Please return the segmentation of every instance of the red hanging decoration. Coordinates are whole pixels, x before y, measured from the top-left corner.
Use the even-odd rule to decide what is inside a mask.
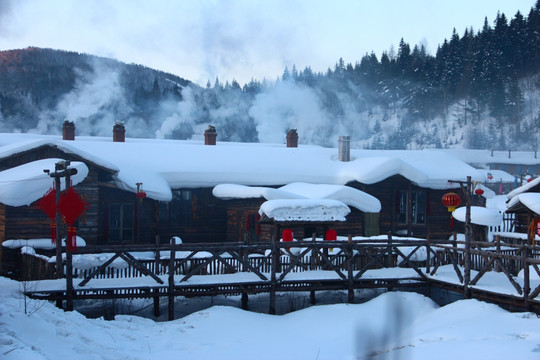
[[[453,192],[449,192],[449,193],[444,194],[441,200],[444,206],[447,207],[449,212],[453,212],[458,205],[461,204],[461,197],[457,194]]]
[[[442,200],[443,205],[447,207],[448,208],[448,212],[453,212],[457,206],[461,203],[461,197],[457,194],[453,192],[449,192],[449,193],[444,194],[441,200]],[[451,213],[450,216],[450,227],[453,228],[453,217]]]
[[[66,242],[67,250],[74,252],[76,251],[76,229],[73,225],[77,218],[88,209],[90,204],[81,198],[77,193],[73,187],[69,187],[61,196],[58,208],[63,217],[64,221],[68,224],[68,229]]]
[[[68,251],[75,252],[76,252],[77,248],[76,241],[76,227],[74,227],[70,226],[69,228],[68,226],[67,237],[67,244],[66,244]]]
[[[283,242],[288,242],[293,241],[294,235],[292,230],[287,228],[283,230],[282,235]]]
[[[56,244],[57,230],[56,225],[57,224],[53,222],[50,226],[50,232],[51,240],[52,244]]]
[[[147,197],[147,196],[146,192],[145,192],[141,190],[142,191],[137,191],[136,196],[138,198],[142,200],[143,199]]]
[[[64,220],[69,226],[73,226],[74,223],[78,217],[82,214],[89,208],[90,204],[82,199],[78,194],[72,186],[61,195],[61,196],[58,208],[62,215]]]
[[[261,217],[260,214],[257,213],[256,218],[256,235],[259,236],[260,234],[260,221]]]
[[[337,233],[334,229],[330,229],[326,231],[325,236],[325,240],[328,240],[333,241],[337,240]]]
[[[484,194],[484,190],[480,188],[479,188],[475,190],[475,194],[479,196],[483,195]]]
[[[55,220],[57,208],[56,210],[56,192],[54,188],[50,188],[41,199],[37,202],[36,206],[44,212],[48,218],[52,220],[50,233],[52,245],[56,243],[56,225]]]
[[[50,188],[41,199],[37,202],[36,206],[44,212],[47,216],[49,218],[54,221],[56,214],[56,192],[54,188]]]

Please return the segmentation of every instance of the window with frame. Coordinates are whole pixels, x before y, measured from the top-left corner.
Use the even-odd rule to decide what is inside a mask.
[[[191,190],[174,190],[172,193],[173,197],[170,202],[159,202],[159,220],[160,224],[171,225],[191,225],[192,221],[192,203],[193,195]]]
[[[114,242],[124,242],[133,241],[134,237],[134,205],[131,203],[111,203],[109,206],[109,241]]]
[[[427,200],[426,191],[414,190],[412,191],[400,191],[398,198],[398,208],[397,219],[399,224],[407,224],[410,219],[411,224],[426,224],[426,208],[427,210],[426,201]],[[410,197],[410,209],[409,206],[409,195]]]

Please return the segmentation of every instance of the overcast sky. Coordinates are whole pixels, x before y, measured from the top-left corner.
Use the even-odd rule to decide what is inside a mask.
[[[510,20],[519,9],[526,16],[536,0],[292,0],[224,0],[220,1],[192,0],[0,0],[0,50],[23,48],[30,46],[44,47],[81,52],[114,58],[124,62],[140,64],[175,74],[203,85],[209,80],[213,83],[217,75],[222,82],[235,79],[242,84],[253,78],[273,80],[282,74],[285,67],[295,65],[300,70],[309,65],[315,71],[325,71],[341,57],[347,62],[354,63],[373,50],[378,57],[392,45],[397,48],[401,37],[412,46],[423,42],[432,54],[445,38],[450,38],[454,26],[461,36],[465,29],[472,26],[475,31],[481,29],[485,16],[492,25],[498,11],[504,12]]]

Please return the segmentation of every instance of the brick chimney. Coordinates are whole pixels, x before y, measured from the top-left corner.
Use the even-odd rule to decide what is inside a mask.
[[[216,131],[215,127],[211,125],[209,125],[207,130],[205,130],[204,135],[205,141],[205,145],[216,145],[217,132]]]
[[[339,161],[347,162],[350,161],[350,137],[348,136],[339,136],[338,145],[338,157]]]
[[[290,148],[294,148],[298,147],[298,134],[296,129],[290,129],[287,134],[286,138],[287,142],[287,147]]]
[[[125,127],[123,123],[117,122],[116,122],[113,128],[113,142],[125,142]]]
[[[63,124],[62,130],[63,132],[63,140],[71,140],[71,141],[75,140],[75,127],[74,122],[71,122],[67,120],[65,120]]]

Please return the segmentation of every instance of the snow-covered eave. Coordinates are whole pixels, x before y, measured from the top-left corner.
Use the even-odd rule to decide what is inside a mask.
[[[516,195],[509,200],[507,204],[507,208],[508,208],[507,212],[515,212],[525,208],[533,212],[538,216],[540,216],[540,193],[522,193]]]
[[[109,172],[113,173],[121,171],[118,167],[110,162],[68,144],[68,141],[63,140],[45,139],[34,139],[10,144],[0,147],[0,160],[1,160],[14,155],[31,151],[43,147],[49,146],[60,150],[66,153],[75,155],[88,162]]]

